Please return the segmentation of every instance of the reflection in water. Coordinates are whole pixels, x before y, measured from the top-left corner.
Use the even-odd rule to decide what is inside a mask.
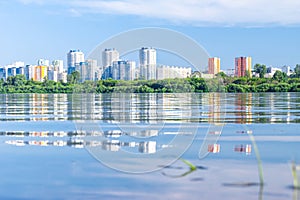
[[[300,107],[299,101],[300,97],[300,93],[256,93],[234,94],[213,93],[197,94],[134,94],[114,93],[112,94],[9,94],[0,94],[0,121],[61,121],[85,119],[101,120],[108,123],[141,123],[184,122],[227,123],[235,122],[240,124],[263,123],[294,123],[300,122],[300,115],[297,111]]]
[[[300,123],[300,93],[226,94],[209,94],[87,94],[83,95],[49,94],[18,94],[0,95],[0,120],[2,131],[7,130],[11,131],[0,132],[0,138],[3,152],[9,152],[1,157],[3,181],[1,187],[9,188],[13,191],[21,188],[27,180],[33,180],[29,184],[39,185],[40,182],[31,179],[33,174],[41,168],[43,176],[46,170],[50,174],[47,180],[42,181],[53,190],[47,190],[48,194],[70,188],[86,190],[86,185],[91,185],[91,192],[115,191],[124,187],[122,180],[131,186],[122,191],[129,190],[131,194],[135,192],[140,183],[147,185],[155,180],[160,180],[170,188],[161,187],[173,195],[174,191],[178,189],[178,195],[193,196],[203,194],[214,186],[222,191],[214,192],[208,191],[209,195],[219,199],[233,191],[238,193],[239,197],[251,198],[262,199],[264,179],[260,178],[260,182],[255,182],[257,174],[255,160],[257,146],[252,135],[252,130],[255,136],[259,135],[259,145],[264,163],[266,178],[266,190],[265,195],[276,195],[269,191],[280,189],[276,194],[283,193],[293,199],[298,199],[298,190],[289,190],[284,187],[292,183],[289,169],[285,169],[287,160],[298,156],[298,139],[297,125],[288,123]],[[198,132],[194,144],[185,155],[188,160],[196,157],[197,151],[205,138],[205,134],[211,138],[203,150],[207,153],[212,153],[200,163],[210,168],[206,174],[197,170],[186,179],[175,179],[171,182],[167,177],[162,177],[160,173],[148,174],[138,177],[133,181],[132,176],[125,174],[122,178],[114,171],[100,166],[87,156],[79,153],[75,148],[98,147],[102,152],[114,154],[121,151],[143,154],[154,154],[164,148],[171,148],[170,141],[178,134],[182,134],[184,138],[191,137],[191,133],[178,131],[184,125],[191,128],[201,126],[205,127]],[[103,131],[90,132],[83,130],[74,130],[73,126],[66,126],[67,122],[82,119],[97,120]],[[165,174],[173,176],[185,176],[191,173],[187,166],[177,166],[178,162],[175,166],[167,166],[162,170]],[[76,173],[76,180],[67,171],[70,164],[70,158],[78,163],[82,162],[82,172],[90,172],[89,176]],[[212,140],[219,137],[221,133],[218,129],[207,130],[210,124],[218,125],[220,123],[229,123],[227,129],[222,134],[222,140],[216,142]],[[232,123],[246,124],[253,129],[238,130],[237,125]],[[42,160],[49,164],[44,170],[39,166],[43,163],[36,160]],[[59,167],[55,168],[52,158],[59,159]],[[109,182],[109,188],[102,187],[103,179]],[[25,177],[16,183],[17,179],[11,180],[6,177]],[[225,185],[233,188],[222,187],[222,182],[236,181]],[[128,125],[128,132],[117,127]],[[193,183],[192,180],[199,181],[206,180],[205,184]],[[60,182],[55,182],[62,176],[68,177]],[[261,186],[258,194],[255,188],[248,186]],[[160,187],[158,183],[150,188],[155,190]],[[87,168],[87,162],[92,162],[93,168]],[[154,124],[157,128],[146,128],[150,124]],[[132,124],[142,128],[130,129]],[[25,167],[28,159],[32,163],[27,165],[30,170]],[[60,153],[70,147],[67,154]],[[44,156],[44,152],[44,148],[50,156]],[[272,176],[280,171],[280,177]],[[24,194],[32,190],[25,188]],[[270,126],[269,123],[283,123]],[[251,182],[238,182],[241,180],[248,180]],[[160,124],[167,124],[162,129]],[[144,198],[148,193],[148,187],[145,196],[138,196]],[[16,165],[17,160],[22,168]],[[78,194],[71,193],[76,198]],[[234,187],[248,187],[242,189]],[[8,196],[7,192],[1,192]],[[218,163],[219,158],[223,159]],[[281,142],[285,140],[290,142]],[[116,197],[125,197],[121,195]]]
[[[242,145],[237,145],[234,147],[234,151],[237,152],[242,153],[246,153],[246,155],[247,155],[251,154],[252,148],[250,144],[245,145],[241,144]]]
[[[139,142],[122,142],[118,140],[95,141],[88,141],[88,142],[82,139],[71,139],[66,141],[64,140],[53,140],[55,141],[47,140],[9,140],[5,142],[6,144],[13,145],[21,147],[28,145],[31,146],[39,146],[43,147],[50,146],[62,147],[67,146],[75,148],[84,148],[87,146],[93,147],[100,146],[103,150],[116,152],[121,150],[121,148],[126,147],[134,148],[138,149],[139,154],[140,153],[145,153],[150,154],[155,153],[158,147],[157,148],[157,144],[155,141]]]
[[[209,144],[208,147],[208,152],[213,153],[220,153],[220,144]]]
[[[6,144],[18,146],[53,146],[60,147],[67,146],[77,148],[92,147],[101,146],[102,150],[118,152],[122,149],[128,151],[150,154],[154,153],[158,150],[164,148],[168,148],[168,144],[169,140],[165,140],[166,143],[158,142],[153,140],[147,141],[129,141],[133,138],[122,138],[129,134],[122,132],[118,130],[109,130],[111,131],[99,132],[89,132],[91,133],[77,131],[75,132],[0,132],[0,136],[8,137],[29,138],[31,137],[35,139],[26,139],[9,140],[5,141]],[[162,131],[158,132],[158,131],[153,130],[149,133],[154,132],[158,135],[162,136],[166,135],[167,136],[171,134],[183,134],[176,132],[166,132],[166,134]],[[88,136],[97,138],[97,140],[86,139]],[[38,138],[47,138],[47,140],[41,140]],[[59,140],[56,138],[63,138]],[[133,150],[127,149],[129,148]]]
[[[252,122],[252,93],[239,93],[241,94],[237,94],[236,103],[236,123],[241,124],[251,124]]]

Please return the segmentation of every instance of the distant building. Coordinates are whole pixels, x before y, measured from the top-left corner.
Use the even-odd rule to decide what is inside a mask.
[[[251,73],[252,65],[252,58],[250,57],[237,57],[239,58],[235,58],[235,76],[238,77],[242,77],[247,75],[247,71],[250,77],[251,75],[252,77],[252,71]]]
[[[156,78],[158,79],[156,80],[161,80],[171,78],[186,78],[191,76],[192,72],[192,71],[191,67],[182,67],[170,66],[160,65],[162,66],[158,66],[156,70],[157,74]]]
[[[57,82],[58,80],[58,72],[54,70],[51,68],[49,68],[47,74],[47,79],[50,80]]]
[[[102,53],[102,64],[103,68],[105,68],[109,66],[113,66],[112,65],[114,61],[118,61],[119,59],[119,53],[116,49],[112,48],[114,49],[105,49]]]
[[[286,66],[286,65],[282,67],[282,72],[286,73],[289,77],[293,72],[294,71],[292,71],[290,66]]]
[[[97,81],[102,79],[103,72],[102,68],[97,68],[95,74],[95,80]]]
[[[105,49],[102,53],[102,68],[101,70],[103,74],[102,75],[102,79],[106,79],[111,77],[111,68],[114,62],[119,60],[119,53],[116,49],[112,48],[114,49]]]
[[[25,70],[25,76],[27,80],[29,80],[34,79],[35,70],[35,66],[33,65],[26,65]]]
[[[64,69],[64,67],[63,60],[54,60],[52,63],[52,64],[54,68],[53,70],[58,72],[58,74],[61,73],[63,73]]]
[[[70,50],[70,51],[67,55],[68,74],[70,74],[76,70],[80,71],[79,70],[79,67],[80,63],[85,61],[84,54],[82,51],[78,50]]]
[[[117,80],[132,80],[136,79],[136,63],[133,61],[124,61],[120,60],[122,61],[114,61],[111,70],[111,78]]]
[[[209,74],[201,73],[201,78],[208,79],[212,79],[216,76],[213,74]]]
[[[3,78],[5,81],[8,77],[13,76],[20,75],[24,75],[25,73],[25,71],[24,62],[16,62],[10,65],[7,65],[3,67],[0,68],[0,78]]]
[[[59,73],[58,76],[58,81],[60,81],[64,83],[67,83],[67,74],[68,76],[67,72],[62,72],[64,73]]]
[[[156,79],[156,50],[153,48],[148,48],[142,47],[139,52],[140,70],[140,79],[150,80],[155,79]]]
[[[219,73],[220,71],[220,58],[214,57],[213,58],[209,58],[208,61],[208,74],[213,74],[215,75]]]
[[[94,60],[90,59],[88,60],[84,61],[86,62],[81,62],[80,65],[80,69],[79,73],[80,71],[81,82],[88,81],[86,80],[94,81],[95,79],[95,75],[97,67],[97,60]]]
[[[50,61],[46,59],[40,59],[37,61],[37,65],[40,66],[48,66],[46,67],[50,66]]]
[[[266,78],[272,78],[273,76],[276,72],[277,71],[283,72],[282,71],[282,69],[280,68],[278,68],[270,66],[271,67],[267,67],[267,71],[265,75]]]
[[[45,77],[46,78],[48,74],[48,67],[46,66],[35,66],[34,71],[34,75],[33,80],[36,81],[42,81],[40,82],[44,81]]]
[[[221,70],[228,76],[233,77],[235,74],[235,69],[227,69],[225,70]]]

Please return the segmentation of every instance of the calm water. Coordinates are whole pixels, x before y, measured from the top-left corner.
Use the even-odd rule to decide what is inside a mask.
[[[28,94],[0,95],[0,161],[1,165],[0,176],[0,199],[149,199],[276,199],[300,199],[300,191],[292,189],[293,181],[291,166],[292,160],[300,165],[300,93],[265,93],[263,94],[106,94],[100,95]],[[197,165],[197,170],[190,171],[189,166],[178,157]],[[258,185],[262,176],[265,183],[263,187]],[[261,166],[257,161],[257,157],[261,157]],[[259,166],[263,171],[259,177]]]

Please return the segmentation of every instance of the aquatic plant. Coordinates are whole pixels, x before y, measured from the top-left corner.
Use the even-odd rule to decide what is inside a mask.
[[[246,126],[245,128],[247,131],[247,133],[252,143],[254,150],[256,156],[258,169],[259,175],[260,185],[264,185],[264,181],[263,172],[262,163],[260,155],[259,150],[256,143],[255,138],[252,133],[252,131],[248,130],[248,129]]]
[[[293,180],[293,188],[296,189],[300,189],[299,183],[298,181],[297,170],[298,166],[296,165],[295,161],[292,161],[291,167]]]
[[[164,172],[161,173],[165,176],[166,176],[174,178],[177,178],[184,177],[190,174],[198,169],[204,170],[207,169],[206,167],[202,166],[197,166],[193,164],[189,161],[181,158],[180,160],[188,166],[189,166],[189,170],[181,174],[177,175],[173,175],[167,174]],[[181,169],[182,168],[174,167],[167,166],[163,168]]]
[[[184,163],[190,167],[190,170],[194,171],[195,170],[198,168],[193,164],[187,160],[183,159],[181,159],[183,163]]]
[[[257,162],[259,178],[259,183],[255,182],[250,182],[232,183],[225,183],[222,185],[226,186],[241,187],[257,186],[258,184],[261,188],[264,186],[264,182],[263,171],[262,163],[258,147],[257,146],[255,138],[252,133],[254,133],[250,130],[249,130],[247,126],[244,126],[245,131],[243,131],[243,133],[247,133],[252,143],[252,145],[254,149],[255,154]]]

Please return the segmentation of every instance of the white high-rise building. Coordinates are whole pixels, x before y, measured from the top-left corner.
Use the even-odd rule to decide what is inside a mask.
[[[142,47],[139,52],[140,68],[140,79],[150,80],[152,79],[156,79],[156,50],[153,48],[148,48]]]
[[[133,61],[114,61],[113,64],[111,72],[112,76],[112,79],[119,80],[132,80],[136,79],[136,63]]]
[[[57,82],[58,80],[58,72],[54,70],[52,69],[54,68],[49,68],[47,74],[47,79],[50,80]]]
[[[31,65],[26,65],[25,70],[25,75],[28,81],[29,80],[30,80],[34,78],[35,68],[35,66]]]
[[[49,66],[50,64],[49,60],[45,59],[39,59],[37,62],[38,66]]]
[[[80,70],[81,82],[83,82],[87,80],[95,81],[93,80],[95,80],[95,76],[97,67],[97,60],[93,60],[89,59],[90,60],[86,60],[86,62],[81,62],[80,65]]]
[[[63,73],[64,68],[63,64],[63,60],[54,60],[52,63],[53,66],[55,71],[57,71],[59,73]]]
[[[119,53],[116,49],[112,48],[114,49],[105,49],[102,53],[102,63],[103,69],[108,68],[106,67],[112,66],[112,65],[114,61],[118,61],[119,59]]]
[[[79,70],[79,67],[80,63],[85,61],[84,54],[82,51],[78,50],[70,50],[70,51],[67,55],[68,72],[69,74],[76,70]]]
[[[112,77],[112,70],[113,62],[118,61],[119,59],[119,53],[116,49],[112,48],[114,49],[105,49],[102,53],[102,68],[101,70],[103,74],[102,73],[102,78],[105,79]]]
[[[58,74],[58,81],[62,81],[63,83],[67,83],[67,73],[65,72]]]

